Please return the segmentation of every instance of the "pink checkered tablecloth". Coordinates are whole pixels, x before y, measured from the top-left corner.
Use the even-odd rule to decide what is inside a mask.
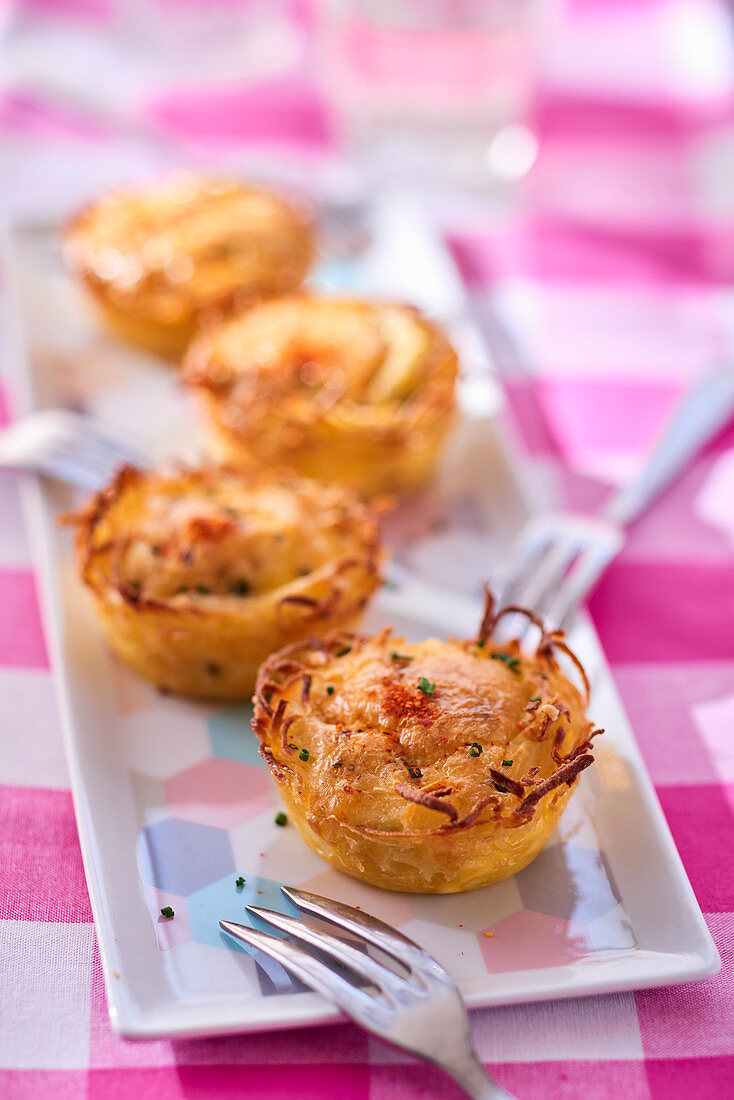
[[[609,485],[635,469],[684,385],[720,355],[731,355],[732,282],[734,278],[734,57],[726,8],[713,0],[567,0],[564,29],[549,47],[537,120],[542,147],[522,212],[503,220],[448,210],[445,228],[500,363],[513,412],[532,461],[573,507],[593,507]],[[590,602],[593,616],[684,864],[723,960],[722,973],[704,984],[477,1012],[472,1017],[477,1050],[501,1082],[519,1097],[715,1098],[734,1095],[734,428],[723,435],[640,523]],[[128,1043],[114,1036],[108,1024],[99,959],[78,845],[32,569],[15,487],[9,476],[0,478],[0,1094],[11,1100],[102,1098],[360,1098],[379,1100],[459,1096],[436,1070],[391,1053],[348,1025],[219,1040]],[[208,147],[272,145],[313,163],[330,150],[331,128],[308,48],[290,71],[242,88],[156,94],[149,116],[204,158]],[[119,138],[71,111],[6,84],[0,99],[0,195],[14,207],[50,200],[80,163],[104,182],[130,154]],[[25,23],[66,35],[111,17],[105,0],[28,0],[20,6]],[[301,36],[307,36],[313,12],[305,2],[290,4]],[[7,389],[0,393],[0,421],[13,405]]]

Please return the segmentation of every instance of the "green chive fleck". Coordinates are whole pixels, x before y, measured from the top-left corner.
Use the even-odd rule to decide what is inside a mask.
[[[334,693],[335,689],[332,685],[327,685],[326,690],[326,691],[328,695],[332,695]]]
[[[251,593],[251,587],[247,580],[241,579],[236,579],[230,586],[229,590],[231,594],[243,597]]]
[[[298,746],[294,743],[289,743],[289,748],[293,750],[297,750],[298,748]]]
[[[421,677],[417,685],[419,690],[426,696],[431,696],[435,693],[436,686],[435,682],[430,682],[426,677]]]
[[[352,651],[352,646],[347,646],[342,649],[334,655],[338,658],[346,655]]]
[[[160,912],[163,917],[169,919],[174,917],[174,909],[170,906],[166,906],[161,908]]]
[[[408,771],[411,778],[416,779],[422,778],[422,772],[419,767],[415,767],[409,766]]]
[[[195,587],[197,592],[200,594],[205,595],[211,594],[211,589],[203,584],[197,584]]]
[[[299,751],[299,759],[303,761],[308,761],[310,754],[308,749],[304,748]]]
[[[239,876],[235,882],[236,888],[241,889],[245,884],[245,879],[243,876]]]
[[[469,755],[473,757],[477,757],[483,753],[483,747],[479,743],[473,742],[469,749]]]
[[[502,765],[503,767],[507,767],[512,766],[513,762],[512,758],[511,760],[504,760],[502,761]]]
[[[493,786],[499,793],[507,793],[507,789],[495,782],[494,781]]]
[[[484,648],[486,644],[487,639],[486,638],[482,638],[478,640],[477,639],[476,646],[480,648]]]
[[[280,812],[276,814],[274,820],[275,824],[282,827],[287,824],[287,816],[284,812]]]
[[[520,662],[518,657],[513,657],[507,654],[499,652],[491,653],[491,658],[502,662],[507,665],[507,667],[513,671],[517,671],[517,668]]]
[[[414,657],[406,655],[402,655],[395,651],[391,653],[391,659],[398,661],[412,661]]]
[[[531,697],[529,701],[532,702],[539,702],[541,701],[541,697],[536,695],[536,696]]]

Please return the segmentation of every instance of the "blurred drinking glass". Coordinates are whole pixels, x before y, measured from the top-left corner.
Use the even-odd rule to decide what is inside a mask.
[[[534,91],[541,23],[545,24],[551,0],[324,0],[322,7],[323,76],[346,150],[384,179],[456,183],[482,188],[524,176],[535,160],[536,139],[524,120]]]

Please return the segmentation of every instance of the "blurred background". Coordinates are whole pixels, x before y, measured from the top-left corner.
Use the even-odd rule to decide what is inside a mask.
[[[358,210],[376,188],[401,188],[425,203],[448,240],[471,291],[493,355],[533,448],[553,448],[564,463],[586,475],[619,481],[650,441],[683,383],[730,346],[730,281],[734,272],[734,65],[731,9],[720,0],[10,0],[0,13],[0,201],[12,216],[49,219],[106,188],[187,164],[296,185],[324,201],[327,220],[341,222],[349,247],[359,248]],[[637,383],[635,418],[610,417],[600,388],[611,375]],[[583,379],[591,363],[595,373],[593,401],[584,399]],[[541,382],[531,390],[523,384],[531,371]]]
[[[732,16],[724,0],[5,0],[0,18],[0,98],[5,199],[15,204],[74,191],[80,173],[96,188],[137,172],[189,162],[291,176],[343,191],[396,183],[433,191],[458,188],[486,199],[532,178],[531,195],[546,207],[580,216],[607,215],[641,190],[660,219],[674,217],[682,183],[663,157],[677,108],[689,113],[678,128],[700,116],[723,124],[732,88]],[[648,148],[631,176],[619,148]],[[572,142],[582,136],[596,140],[574,161]]]

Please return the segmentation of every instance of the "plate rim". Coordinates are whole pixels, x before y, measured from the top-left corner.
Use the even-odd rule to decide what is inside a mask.
[[[52,506],[42,480],[32,475],[20,475],[20,493],[36,580],[39,588],[54,691],[60,720],[78,834],[101,960],[112,1028],[121,1036],[134,1040],[213,1036],[340,1023],[346,1018],[313,993],[282,994],[272,1000],[257,998],[257,1013],[248,1012],[247,999],[228,996],[206,998],[196,1005],[175,999],[154,1010],[140,1009],[119,977],[123,963],[118,951],[100,873],[94,821],[82,774],[80,750],[76,737],[66,654],[63,647],[64,621],[48,530],[54,523]],[[469,1009],[595,995],[672,985],[711,977],[721,969],[721,959],[691,885],[623,705],[614,676],[589,616],[583,613],[580,623],[594,650],[623,721],[623,741],[634,754],[638,780],[637,791],[648,820],[654,825],[656,845],[662,849],[667,873],[672,872],[698,934],[694,949],[684,952],[658,952],[634,949],[630,954],[651,964],[636,977],[611,973],[605,977],[578,978],[564,985],[565,966],[507,972],[527,976],[511,990],[463,995]],[[15,409],[21,416],[35,409],[33,372],[18,309],[12,310],[12,303],[20,300],[13,254],[14,227],[6,220],[2,227],[2,252],[6,260],[5,311],[5,342]],[[500,407],[493,419],[504,451],[512,451],[510,433]],[[531,976],[553,973],[558,980],[545,983]],[[526,470],[527,458],[520,453],[516,461]],[[667,971],[651,965],[669,959]]]

